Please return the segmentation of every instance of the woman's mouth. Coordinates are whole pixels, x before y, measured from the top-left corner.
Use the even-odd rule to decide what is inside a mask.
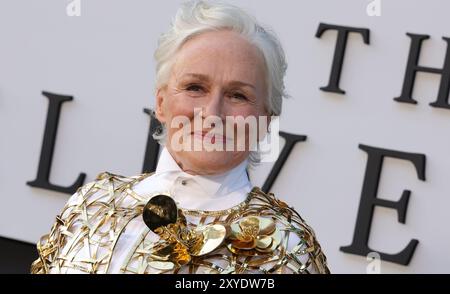
[[[216,142],[219,143],[223,143],[227,141],[227,137],[221,134],[215,133],[208,131],[197,131],[192,133],[194,137],[194,138],[202,140],[204,143],[206,139],[206,143],[215,144]]]

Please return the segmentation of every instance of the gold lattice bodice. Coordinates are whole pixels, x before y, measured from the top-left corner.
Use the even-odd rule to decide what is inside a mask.
[[[213,251],[201,256],[188,256],[188,263],[173,262],[173,255],[183,258],[176,246],[169,246],[166,239],[155,239],[155,234],[147,228],[137,234],[120,266],[120,273],[329,273],[325,257],[312,229],[304,221],[296,211],[270,193],[265,193],[255,186],[242,204],[223,211],[204,211],[182,210],[188,228],[202,232],[216,223],[226,228],[226,238]],[[31,266],[31,273],[58,273],[68,269],[89,273],[109,273],[115,256],[115,249],[129,223],[141,220],[143,208],[148,200],[148,195],[139,195],[132,189],[135,185],[152,174],[146,173],[130,177],[126,177],[105,172],[98,175],[96,180],[81,186],[68,202],[52,227],[50,233],[42,237],[37,246],[39,257]],[[167,248],[171,250],[166,258],[159,253]]]

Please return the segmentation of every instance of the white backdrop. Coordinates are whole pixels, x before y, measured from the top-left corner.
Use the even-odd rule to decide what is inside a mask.
[[[378,197],[397,201],[405,188],[412,191],[405,225],[398,223],[395,209],[376,207],[369,244],[372,248],[389,253],[398,253],[413,237],[420,242],[409,265],[403,266],[387,262],[381,262],[381,273],[414,273],[449,272],[450,252],[449,212],[450,200],[450,110],[432,108],[427,104],[436,100],[440,76],[419,73],[412,96],[420,103],[413,105],[395,102],[393,98],[400,95],[410,43],[406,33],[428,34],[432,37],[423,44],[420,65],[442,67],[446,46],[441,36],[450,36],[450,1],[427,1],[413,0],[381,1],[381,16],[368,16],[366,12],[368,1],[358,0],[336,1],[273,1],[229,1],[246,9],[277,32],[285,48],[289,65],[286,82],[291,99],[285,101],[280,126],[282,131],[309,136],[307,140],[296,145],[273,187],[272,191],[295,206],[315,230],[329,260],[331,270],[335,273],[366,273],[367,258],[341,252],[338,247],[351,245],[367,159],[366,153],[358,148],[359,143],[376,147],[427,154],[426,182],[419,181],[411,163],[394,159],[386,159],[381,178]],[[74,100],[63,104],[50,178],[51,182],[64,186],[70,186],[81,171],[87,173],[86,183],[105,170],[125,175],[133,175],[141,172],[147,136],[149,118],[141,109],[154,106],[154,67],[153,54],[159,34],[166,30],[181,1],[111,0],[81,0],[81,16],[68,16],[65,9],[70,0],[0,0],[0,130],[2,137],[0,148],[0,195],[1,199],[0,236],[34,242],[43,234],[48,232],[56,214],[60,211],[69,195],[31,187],[25,184],[36,177],[49,99],[41,95],[42,91],[74,96]],[[345,96],[320,91],[318,87],[327,86],[337,33],[329,30],[319,39],[314,36],[320,22],[370,29],[370,45],[364,45],[360,35],[350,34],[340,85],[346,92]],[[269,163],[250,175],[255,185],[261,185],[271,167]]]

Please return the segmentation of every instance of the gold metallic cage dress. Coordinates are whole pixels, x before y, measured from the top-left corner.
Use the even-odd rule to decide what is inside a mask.
[[[325,256],[312,230],[296,211],[270,193],[265,193],[257,187],[253,188],[244,202],[225,210],[217,211],[188,210],[179,208],[177,222],[154,230],[147,227],[143,231],[132,232],[136,238],[130,239],[129,250],[117,257],[115,250],[125,231],[130,229],[130,222],[143,222],[143,211],[152,196],[138,194],[132,189],[136,184],[152,174],[146,173],[130,177],[125,177],[105,172],[98,175],[97,179],[80,187],[58,216],[48,235],[43,236],[37,245],[39,257],[31,266],[31,273],[219,273],[329,273]],[[120,259],[119,267],[113,270],[111,264],[115,258]]]

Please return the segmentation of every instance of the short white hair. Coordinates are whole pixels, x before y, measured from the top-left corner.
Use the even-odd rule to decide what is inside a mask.
[[[194,37],[206,32],[224,30],[230,30],[243,36],[263,54],[266,70],[267,99],[265,103],[266,108],[271,116],[280,116],[282,108],[282,98],[290,96],[285,92],[284,78],[287,67],[284,51],[275,33],[259,24],[255,18],[242,9],[230,4],[214,1],[195,0],[183,3],[177,12],[169,30],[160,36],[154,56],[156,63],[156,89],[162,88],[168,83],[177,52],[183,44]],[[164,127],[153,135],[161,144],[164,140],[166,131]],[[259,162],[259,155],[251,152],[250,158],[251,163]]]

